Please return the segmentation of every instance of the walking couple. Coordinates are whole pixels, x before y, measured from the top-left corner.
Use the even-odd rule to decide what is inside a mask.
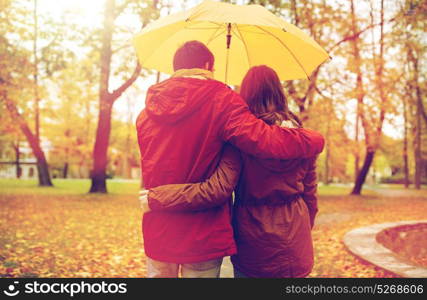
[[[148,200],[142,223],[145,252],[147,256],[147,277],[219,277],[223,257],[231,256],[235,277],[306,277],[313,267],[313,250],[311,231],[317,210],[315,159],[324,147],[324,139],[319,133],[303,128],[300,120],[289,109],[279,78],[274,70],[266,66],[257,66],[250,69],[241,83],[240,95],[224,84],[213,79],[214,65],[214,56],[202,42],[188,41],[176,51],[173,62],[175,72],[171,78],[150,87],[147,93],[146,106],[136,121],[144,188],[141,199]]]

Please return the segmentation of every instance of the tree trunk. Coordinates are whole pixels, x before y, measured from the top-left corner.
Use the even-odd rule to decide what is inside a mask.
[[[327,123],[327,127],[325,139],[325,179],[324,181],[325,185],[329,185],[330,181],[330,168],[329,164],[330,158],[330,140],[331,124],[331,120],[332,119],[328,118]]]
[[[69,165],[68,162],[66,162],[64,163],[63,172],[63,178],[66,179],[68,174],[68,169]]]
[[[293,21],[294,25],[298,27],[299,25],[299,13],[298,15],[296,0],[291,0],[291,10],[293,13],[293,18],[294,16]]]
[[[356,40],[353,41],[353,46],[357,72],[357,82],[358,114],[360,117],[364,130],[365,136],[366,152],[363,166],[358,175],[355,182],[355,185],[351,194],[356,195],[360,195],[362,187],[365,181],[379,144],[382,133],[382,129],[386,111],[387,95],[386,91],[384,89],[383,79],[384,61],[384,0],[381,0],[380,7],[381,5],[380,15],[381,19],[380,26],[380,48],[378,58],[376,52],[375,47],[372,48],[372,52],[375,71],[375,82],[379,91],[380,103],[380,110],[378,116],[378,120],[376,124],[372,122],[368,122],[365,114],[366,110],[362,108],[365,104],[363,102],[364,96],[361,66],[361,58],[359,48]],[[355,13],[354,0],[351,0],[352,29],[353,33],[357,32],[356,14]],[[371,25],[374,25],[373,15],[371,15]],[[374,39],[372,45],[374,46]]]
[[[409,176],[408,157],[408,140],[407,135],[408,137],[407,130],[408,132],[407,119],[407,106],[406,99],[403,99],[403,103],[404,123],[404,136],[403,153],[404,171],[404,175],[405,177],[404,182],[405,188],[409,188]]]
[[[40,103],[38,88],[38,63],[37,50],[38,28],[38,24],[37,9],[38,7],[37,0],[34,0],[34,8],[33,12],[34,22],[34,37],[33,44],[34,66],[34,74],[35,104],[35,133],[34,140],[28,142],[35,144],[32,146],[34,154],[37,159],[37,166],[39,182],[39,186],[52,186],[52,185],[48,168],[48,165],[43,152],[40,146],[40,116],[39,101]]]
[[[134,128],[133,115],[133,109],[131,99],[129,96],[127,99],[127,133],[125,145],[126,149],[131,149],[132,145],[132,140],[131,135],[133,130],[135,130]],[[131,165],[132,160],[132,156],[131,151],[125,151],[123,159],[124,159],[124,164],[123,165],[124,171],[123,173],[124,177],[129,179],[132,178]],[[158,72],[158,80],[160,76],[160,72]]]
[[[425,117],[424,106],[423,106],[421,90],[419,82],[419,78],[418,59],[414,63],[415,74],[416,78],[415,77],[417,103],[416,122],[417,131],[416,136],[416,152],[415,181],[415,188],[420,190],[421,186],[421,179],[423,172],[422,149],[422,123],[420,118]]]
[[[357,105],[356,114],[355,137],[356,148],[355,151],[355,157],[354,176],[354,180],[358,180],[357,179],[359,172],[360,161],[359,144],[359,118],[360,114],[359,109],[360,102],[358,101]]]
[[[330,182],[329,177],[330,179],[329,170],[329,164],[330,156],[329,143],[330,142],[326,141],[325,148],[325,176],[324,183],[325,185],[329,185]]]
[[[21,176],[20,159],[20,141],[18,140],[16,145],[13,145],[15,151],[15,155],[16,171],[16,177],[18,180]]]
[[[33,19],[34,17],[34,34],[33,45],[34,67],[34,72],[33,76],[34,80],[34,86],[35,106],[34,111],[35,109],[35,136],[38,144],[39,142],[40,144],[40,114],[39,103],[40,101],[38,87],[38,60],[37,51],[38,29],[38,20],[37,9],[38,7],[37,0],[34,0]]]
[[[364,116],[363,105],[365,93],[364,90],[362,77],[361,62],[360,51],[357,38],[351,40],[355,62],[356,72],[356,82],[357,102],[355,132],[356,136],[355,137],[356,144],[358,142],[359,130],[359,119],[361,119],[363,127],[365,128],[365,142],[368,146],[371,139],[368,139],[369,135],[367,131],[367,126],[366,121]],[[363,172],[359,170],[359,154],[358,149],[356,149],[355,156],[355,183],[352,194],[360,194],[366,176],[361,176]],[[351,8],[351,21],[352,33],[355,34],[358,32],[357,21],[355,9],[353,0],[350,1]],[[368,171],[366,169],[366,174]],[[368,167],[370,167],[370,163]]]
[[[33,153],[37,160],[37,168],[38,172],[39,186],[53,186],[50,178],[48,165],[43,151],[40,146],[35,135],[33,134],[25,121],[18,111],[16,106],[13,101],[3,94],[1,98],[5,101],[6,106],[13,119],[19,124],[20,128],[26,137],[29,144],[32,149]]]
[[[353,189],[351,193],[353,195],[360,195],[361,193],[362,188],[365,181],[371,165],[372,165],[373,160],[375,155],[375,151],[371,151],[367,150],[364,161],[364,163],[361,169],[357,178]]]
[[[99,118],[97,130],[96,135],[96,139],[93,154],[93,159],[94,163],[92,173],[91,171],[92,185],[89,193],[107,193],[106,183],[107,155],[110,134],[111,128],[111,123],[112,105],[105,101],[101,100],[101,107],[99,113]]]
[[[414,149],[415,159],[415,171],[414,184],[416,189],[420,189],[421,187],[422,164],[421,141],[421,130],[422,132],[421,123],[421,116],[420,103],[421,102],[417,101],[416,120],[416,128],[415,145]]]
[[[106,0],[105,9],[103,33],[101,54],[100,61],[100,67],[101,71],[100,75],[99,98],[99,113],[96,137],[93,153],[93,168],[91,174],[92,183],[89,193],[107,193],[106,182],[107,155],[111,126],[111,122],[112,108],[115,100],[119,98],[122,94],[137,78],[141,70],[140,64],[137,65],[131,77],[122,84],[119,88],[112,92],[109,92],[109,83],[112,52],[111,46],[114,22],[116,16],[115,11],[115,0]]]
[[[99,111],[98,124],[95,143],[93,153],[93,168],[91,176],[92,178],[92,184],[90,189],[90,193],[107,193],[106,182],[107,153],[111,126],[111,120],[112,104],[110,103],[109,90],[108,92],[109,85],[110,69],[112,53],[111,45],[112,39],[114,20],[115,0],[107,0],[105,7],[104,23],[102,45],[100,61],[100,65],[101,71],[100,76],[99,99]]]
[[[416,121],[415,127],[414,150],[415,166],[414,183],[416,190],[421,188],[422,165],[421,140],[422,126],[421,119],[424,115],[424,109],[423,105],[422,100],[421,90],[419,82],[419,56],[415,50],[410,48],[408,51],[408,59],[412,62],[414,75],[412,81],[415,89],[416,95],[416,101],[415,99],[416,106],[415,123]]]
[[[53,186],[53,185],[51,181],[49,171],[47,162],[44,156],[43,152],[41,152],[42,156],[38,157],[37,158],[37,166],[39,182],[39,186]]]

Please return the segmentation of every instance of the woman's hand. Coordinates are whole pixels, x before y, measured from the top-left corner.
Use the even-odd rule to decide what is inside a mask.
[[[148,204],[148,196],[149,190],[143,189],[139,191],[139,199],[140,203],[143,213],[149,212],[150,210],[150,208]]]

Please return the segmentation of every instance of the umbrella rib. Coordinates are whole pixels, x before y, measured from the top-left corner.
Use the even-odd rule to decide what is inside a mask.
[[[187,24],[184,28],[185,29],[205,29],[203,30],[209,29],[214,29],[216,28],[217,30],[223,26],[223,25],[224,24],[211,21],[194,21],[191,23],[188,22],[190,21],[186,21],[186,25]],[[190,27],[198,24],[200,23],[210,23],[216,26],[217,27]]]
[[[238,34],[237,33],[233,27],[232,25],[231,31],[234,33],[235,33],[235,35],[238,39],[242,40],[241,36]],[[237,28],[238,25],[234,23],[232,24]]]
[[[290,54],[291,54],[294,59],[298,64],[305,74],[308,80],[309,78],[310,80],[309,76],[304,68],[300,62],[286,44],[282,42],[279,38],[267,30],[257,25],[255,25],[257,28],[268,34],[274,38],[281,43],[282,46],[287,49]]]
[[[214,40],[223,34],[226,30],[225,24],[223,24],[209,21],[212,23],[218,26],[216,30],[207,41],[207,45],[208,45]],[[241,40],[242,40],[241,35],[235,35]],[[217,35],[217,32],[221,29],[224,29],[219,33]],[[234,33],[233,27],[232,30]],[[196,29],[195,27],[194,29]],[[236,27],[237,29],[237,26]]]
[[[239,27],[236,24],[236,29],[245,48],[245,50],[247,55],[248,65],[249,69],[251,67],[251,63],[248,49],[246,42],[243,37],[243,36],[240,31]]]
[[[210,30],[214,29],[214,28],[205,27],[207,28],[200,27],[194,28],[188,27],[184,29],[189,30]],[[215,29],[218,30],[220,28]],[[215,33],[217,32],[216,30]]]
[[[207,41],[207,45],[209,45],[211,41],[213,41],[217,36],[215,36],[217,33],[222,27],[220,24],[217,28]],[[221,32],[218,36],[221,34],[223,33]]]
[[[212,34],[210,38],[208,39],[207,44],[208,45],[214,40],[220,36],[226,31],[225,26],[224,28],[220,27],[218,27],[216,31]],[[221,29],[223,29],[219,34],[215,34]]]

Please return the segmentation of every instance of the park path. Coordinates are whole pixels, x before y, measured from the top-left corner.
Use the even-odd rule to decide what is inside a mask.
[[[407,189],[401,188],[403,189],[397,189],[382,187],[376,187],[372,188],[369,188],[374,191],[380,195],[386,197],[418,197],[427,198],[427,190],[423,189],[418,190],[414,189]]]
[[[231,263],[230,258],[229,256],[228,256],[224,258],[221,269],[220,278],[234,278],[233,271],[233,267]]]

